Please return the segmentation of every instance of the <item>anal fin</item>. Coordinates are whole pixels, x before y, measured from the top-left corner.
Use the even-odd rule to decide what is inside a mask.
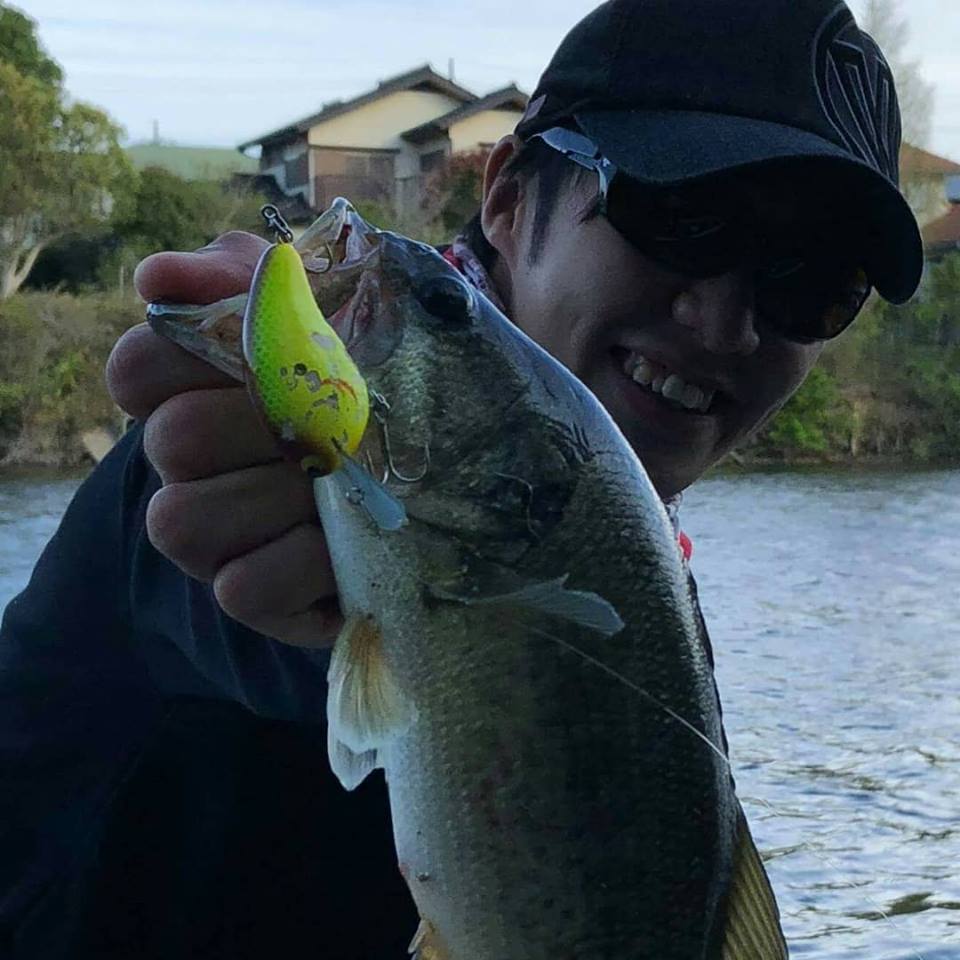
[[[788,948],[780,926],[780,917],[774,894],[742,809],[738,816],[733,875],[727,901],[726,920],[721,957],[725,960],[788,960]]]
[[[451,960],[451,955],[440,939],[433,925],[427,920],[421,919],[418,929],[408,948],[413,960]]]

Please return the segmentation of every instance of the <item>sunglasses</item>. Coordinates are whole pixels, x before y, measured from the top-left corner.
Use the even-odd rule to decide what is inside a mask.
[[[619,173],[618,169],[586,136],[565,128],[557,127],[532,135],[577,164],[598,174],[599,190],[595,209],[632,245],[651,260],[671,270],[695,277],[717,276],[749,266],[753,272],[757,313],[764,323],[785,337],[803,343],[835,338],[855,319],[872,290],[864,268],[828,238],[831,232],[822,227],[794,236],[785,244],[783,237],[770,235],[759,221],[743,215],[742,207],[711,198],[704,210],[691,210],[688,196],[645,186]]]

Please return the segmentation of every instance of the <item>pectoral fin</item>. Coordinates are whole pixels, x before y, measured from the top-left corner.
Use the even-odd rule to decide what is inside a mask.
[[[567,575],[552,580],[528,583],[508,592],[488,594],[475,589],[459,590],[431,585],[430,592],[436,598],[473,606],[488,606],[492,605],[513,606],[523,609],[532,610],[572,622],[607,636],[614,635],[624,628],[624,623],[613,606],[602,597],[593,592],[566,589]]]
[[[376,751],[391,737],[407,728],[415,716],[413,705],[400,689],[386,661],[380,629],[370,617],[355,614],[348,619],[335,644],[328,675],[328,748],[331,767],[347,789],[354,789],[377,764]]]
[[[780,925],[779,909],[758,851],[752,838],[743,810],[739,812],[733,876],[727,902],[725,934],[721,956],[723,960],[787,960],[788,950]]]

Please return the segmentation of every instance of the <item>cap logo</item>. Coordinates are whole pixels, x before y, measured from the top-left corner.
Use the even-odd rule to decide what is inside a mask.
[[[877,44],[867,35],[860,31],[845,4],[841,4],[820,29],[815,45],[815,73],[820,101],[824,111],[842,142],[853,155],[885,175],[894,182],[898,182],[899,152],[901,128],[893,74]]]

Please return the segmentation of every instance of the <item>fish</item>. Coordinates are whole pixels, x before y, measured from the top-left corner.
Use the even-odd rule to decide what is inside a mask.
[[[345,788],[354,789],[378,767],[387,780],[397,860],[422,920],[410,946],[417,960],[775,960],[788,956],[776,901],[738,798],[726,754],[718,694],[680,551],[666,513],[640,461],[602,405],[576,377],[514,325],[431,247],[364,223],[344,200],[313,236],[325,235],[338,293],[317,294],[367,386],[374,413],[360,443],[340,468],[314,478],[315,500],[332,559],[345,623],[332,651],[327,694],[329,763]],[[168,305],[153,318],[177,326],[176,308]],[[403,522],[384,522],[393,504]]]

